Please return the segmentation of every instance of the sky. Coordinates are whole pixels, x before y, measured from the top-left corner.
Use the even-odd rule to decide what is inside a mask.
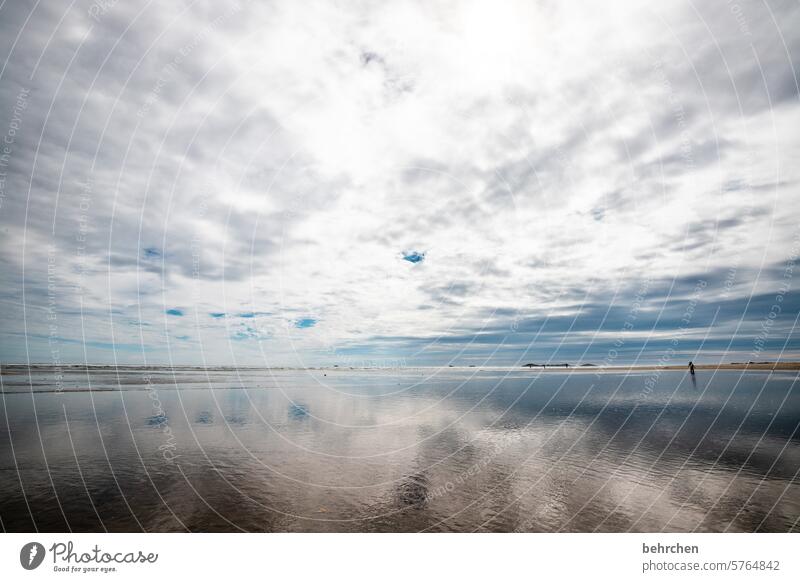
[[[798,282],[800,278],[800,96],[796,67],[800,60],[800,5],[792,1],[628,2],[523,1],[255,2],[19,1],[0,5],[0,362],[276,366],[518,366],[528,362],[616,364],[757,361],[800,358]]]

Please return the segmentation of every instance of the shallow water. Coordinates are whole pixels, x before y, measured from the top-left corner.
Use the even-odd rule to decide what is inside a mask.
[[[61,379],[49,368],[3,370],[0,409],[0,523],[5,531],[784,531],[797,530],[800,513],[800,391],[797,372],[702,371],[693,379],[683,372],[640,372],[632,373],[461,369],[349,370],[180,370],[102,369],[65,371]]]

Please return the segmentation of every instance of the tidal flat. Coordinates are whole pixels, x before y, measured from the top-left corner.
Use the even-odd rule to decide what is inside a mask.
[[[63,531],[458,532],[688,532],[797,531],[800,517],[800,392],[798,371],[700,369],[693,377],[684,370],[541,370],[457,368],[337,369],[69,368],[3,367],[0,424],[0,523],[4,531]]]

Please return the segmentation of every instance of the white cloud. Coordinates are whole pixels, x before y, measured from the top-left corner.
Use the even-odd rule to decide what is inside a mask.
[[[3,130],[20,87],[32,92],[12,153],[2,206],[4,333],[1,358],[20,359],[19,334],[53,335],[44,314],[49,300],[57,305],[56,337],[75,340],[82,298],[84,331],[96,342],[123,341],[161,350],[169,337],[173,360],[198,361],[197,339],[208,359],[257,363],[265,352],[271,360],[334,361],[347,348],[391,350],[379,337],[427,337],[477,331],[491,313],[540,317],[555,308],[631,295],[643,275],[663,281],[727,269],[769,269],[788,256],[796,226],[798,100],[792,60],[798,56],[797,11],[779,6],[775,23],[764,5],[740,2],[746,22],[726,7],[697,7],[685,2],[650,3],[412,2],[346,5],[320,3],[208,3],[169,8],[118,4],[91,20],[87,4],[39,11],[26,23],[26,7],[4,7],[3,39],[10,39],[25,25],[18,46],[4,40]],[[252,333],[207,313],[268,312]],[[776,289],[774,272],[749,285],[726,286],[740,298]],[[47,293],[47,260],[58,266],[55,298]],[[399,257],[406,248],[427,252],[425,261],[414,265]],[[27,332],[20,324],[23,264],[25,269]],[[284,325],[300,316],[319,320],[308,330]],[[47,344],[29,339],[35,359],[48,356]],[[76,241],[81,220],[88,225],[85,244]],[[166,319],[165,311],[178,305],[186,315]],[[131,337],[130,321],[148,323]],[[88,359],[108,359],[108,352],[92,351]]]

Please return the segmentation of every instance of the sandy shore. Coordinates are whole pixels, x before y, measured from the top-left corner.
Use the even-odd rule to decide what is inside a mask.
[[[739,363],[717,364],[695,364],[695,370],[786,370],[791,371],[800,370],[800,362],[773,362],[771,363]],[[611,367],[587,366],[570,367],[566,369],[570,370],[597,371],[614,371],[618,372],[627,371],[680,370],[687,370],[687,365],[670,365],[666,366],[646,365],[634,365],[632,366],[615,366]],[[552,368],[564,370],[566,368]]]

